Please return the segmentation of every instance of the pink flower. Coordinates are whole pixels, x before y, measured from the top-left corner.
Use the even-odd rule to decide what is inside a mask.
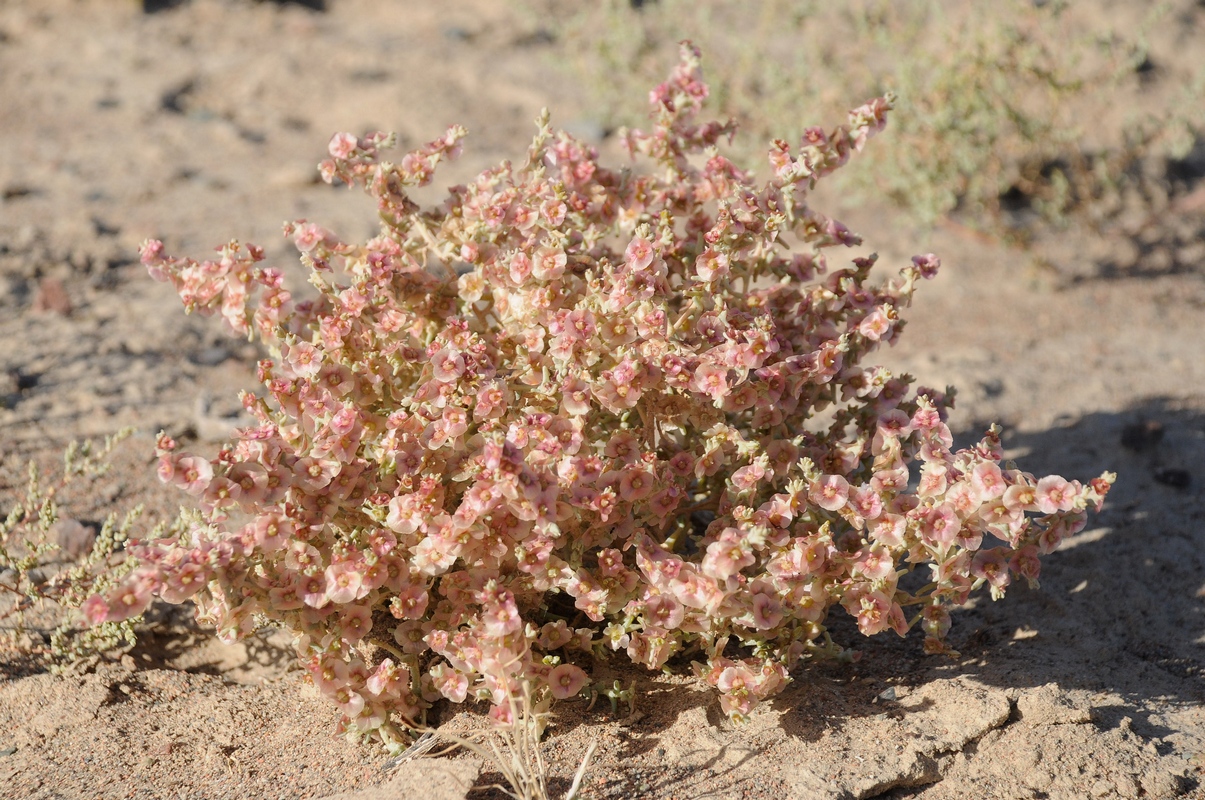
[[[429,649],[422,624],[417,621],[407,621],[395,627],[393,637],[396,643],[400,645],[404,653],[414,655],[424,653]]]
[[[580,693],[588,681],[588,676],[582,669],[572,664],[564,663],[552,669],[548,676],[548,684],[554,698],[562,700],[570,698]]]
[[[740,531],[735,528],[727,528],[721,534],[719,539],[708,546],[701,567],[704,574],[721,581],[726,580],[744,568],[754,563],[755,559]]]
[[[439,381],[449,383],[458,380],[465,370],[465,362],[462,354],[451,348],[443,348],[435,353],[431,359],[434,378]]]
[[[340,614],[341,629],[344,640],[353,644],[363,639],[371,630],[373,624],[371,610],[364,606],[355,606],[342,610]]]
[[[756,487],[766,474],[766,469],[762,464],[756,463],[742,468],[733,473],[730,480],[735,487],[740,490],[748,490]]]
[[[208,460],[199,456],[189,455],[183,455],[175,458],[174,468],[172,472],[172,482],[190,494],[198,496],[202,494],[208,486],[213,477],[213,470]]]
[[[849,590],[842,600],[842,604],[851,615],[855,617],[860,632],[867,636],[879,633],[891,627],[893,606],[891,599],[881,592],[874,590]]]
[[[299,590],[305,605],[314,608],[321,608],[327,605],[330,601],[326,591],[326,582],[322,573],[313,575],[306,575],[300,580]]]
[[[285,559],[285,565],[289,570],[297,572],[308,572],[313,567],[317,567],[320,563],[320,554],[314,546],[301,541],[294,541],[289,544]]]
[[[92,595],[86,599],[80,608],[83,615],[89,624],[95,626],[99,625],[109,619],[110,609],[109,605],[105,598],[99,595]]]
[[[888,334],[892,327],[892,321],[883,308],[876,308],[859,323],[858,332],[866,338],[872,341],[878,341]]]
[[[991,585],[994,598],[1011,582],[1008,567],[1008,550],[1004,548],[994,548],[989,550],[981,550],[975,553],[971,565],[971,574],[977,578],[983,579]]]
[[[332,459],[307,457],[299,460],[296,464],[293,471],[294,484],[311,493],[315,493],[328,486],[341,468],[340,462]]]
[[[562,404],[566,413],[578,416],[587,414],[591,409],[589,386],[579,378],[567,379],[562,386]]]
[[[363,564],[358,561],[341,561],[330,565],[325,569],[326,591],[326,596],[329,601],[336,604],[344,604],[352,602],[362,596],[362,572]]]
[[[328,150],[332,157],[338,159],[348,159],[353,155],[358,146],[357,137],[349,133],[337,133],[332,138],[328,146]]]
[[[619,485],[619,495],[622,500],[629,502],[636,502],[649,496],[655,487],[655,479],[652,473],[647,470],[636,467],[630,467],[624,470]]]
[[[286,586],[269,589],[268,597],[270,606],[275,610],[285,611],[302,609],[305,605],[300,595],[298,585],[292,584]]]
[[[645,602],[644,617],[647,625],[665,630],[674,630],[680,626],[684,618],[684,608],[678,600],[669,595],[660,594],[655,595]]]
[[[936,463],[926,463],[922,469],[917,492],[918,496],[922,498],[935,497],[944,494],[948,486],[947,474],[948,470],[944,464]]]
[[[104,617],[105,621],[122,621],[141,614],[150,603],[152,585],[134,576],[117,588],[109,592],[104,601],[107,605],[108,611]],[[95,602],[85,614],[90,613],[94,615],[99,614],[100,604]]]
[[[512,281],[517,285],[522,286],[532,274],[533,270],[532,262],[530,258],[527,254],[521,251],[514,254],[510,261],[509,270],[509,275]]]
[[[828,511],[838,511],[846,505],[849,497],[849,485],[845,478],[839,475],[824,475],[813,481],[809,490],[809,498],[811,502]]]
[[[1068,511],[1073,508],[1076,495],[1075,487],[1059,476],[1047,476],[1038,481],[1035,491],[1035,501],[1039,511],[1045,514],[1052,514],[1062,511]]]
[[[298,250],[304,253],[312,252],[318,245],[334,238],[329,232],[319,226],[312,223],[304,223],[297,226],[293,235],[294,243]]]
[[[961,518],[967,518],[975,514],[981,504],[979,498],[980,494],[971,483],[961,480],[949,488],[945,495],[945,501],[951,505]]]
[[[656,255],[654,248],[648,240],[636,237],[628,245],[625,252],[625,257],[627,268],[637,271],[643,270],[651,264]]]
[[[532,266],[532,274],[537,278],[544,281],[552,281],[561,277],[565,270],[567,259],[565,252],[559,248],[547,247],[541,247],[536,251]]]
[[[330,695],[347,682],[349,675],[349,671],[347,663],[340,659],[328,655],[317,661],[311,668],[310,672],[316,687],[325,694]]]
[[[428,671],[431,676],[433,684],[439,693],[453,702],[460,703],[466,699],[469,682],[467,676],[445,664],[438,664],[431,667]]]
[[[194,595],[203,588],[206,582],[206,572],[200,565],[193,563],[185,563],[168,573],[160,590],[160,596],[167,602],[175,604],[183,602]]]
[[[883,504],[877,492],[871,486],[861,486],[851,490],[849,494],[849,502],[850,506],[856,514],[866,520],[876,520],[883,512]]]
[[[337,689],[330,695],[334,702],[346,716],[350,718],[355,717],[365,708],[365,702],[363,696],[348,687],[344,686]]]
[[[265,500],[269,491],[269,473],[261,464],[250,461],[242,461],[233,465],[227,474],[228,479],[238,485],[240,490],[238,497],[241,504],[254,506]]]
[[[971,484],[981,502],[987,502],[1003,495],[1007,487],[998,464],[991,462],[982,462],[973,468],[971,475]]]
[[[754,627],[760,630],[772,630],[780,624],[783,618],[782,606],[778,599],[770,595],[762,593],[753,594],[752,607],[752,616]]]
[[[883,580],[895,574],[895,566],[894,559],[890,551],[881,543],[864,551],[856,563],[858,573],[872,581]]]
[[[554,228],[560,227],[563,224],[567,214],[567,207],[562,201],[550,199],[541,205],[540,210],[541,216]]]
[[[599,335],[609,347],[615,349],[634,342],[637,336],[637,330],[635,324],[629,319],[615,317],[605,320],[598,330]]]
[[[940,259],[935,255],[931,253],[925,255],[913,256],[912,261],[919,271],[923,278],[929,279],[935,276],[940,266]]]
[[[513,596],[508,592],[504,592],[491,606],[484,611],[483,618],[487,634],[496,637],[502,637],[519,630],[522,622]]]
[[[1041,567],[1037,549],[1034,545],[1028,545],[1016,551],[1009,562],[1010,569],[1016,574],[1027,579],[1031,586],[1036,586]]]
[[[712,365],[706,365],[699,368],[696,372],[691,386],[698,392],[709,396],[716,402],[722,401],[729,391],[727,376],[728,370],[723,367]]]
[[[1009,510],[1021,512],[1038,510],[1037,505],[1037,492],[1034,486],[1019,483],[1008,487],[1003,496],[1004,504]]]
[[[906,527],[906,519],[901,515],[888,513],[882,516],[870,526],[870,534],[874,541],[887,547],[898,547],[903,544]]]
[[[696,273],[701,280],[709,282],[727,276],[729,263],[727,255],[709,248],[696,259],[695,266]]]
[[[960,529],[961,524],[952,506],[944,503],[939,506],[931,508],[923,515],[922,532],[932,543],[943,546],[952,544]]]
[[[365,683],[365,688],[371,693],[379,697],[399,694],[404,685],[408,684],[409,676],[395,665],[391,658],[386,658],[374,669]]]
[[[294,523],[288,518],[278,514],[266,514],[257,518],[253,524],[252,530],[254,539],[259,547],[266,551],[273,551],[281,549],[287,545],[295,531]]]
[[[394,617],[405,619],[421,619],[426,611],[429,599],[428,593],[425,587],[421,585],[410,585],[396,595],[390,603],[390,610]]]

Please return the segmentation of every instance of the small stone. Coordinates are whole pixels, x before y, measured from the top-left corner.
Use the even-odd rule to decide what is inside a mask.
[[[230,354],[226,348],[219,346],[206,348],[194,354],[192,360],[197,364],[203,366],[215,366],[222,363],[229,358]]]
[[[890,701],[895,701],[897,697],[896,687],[889,687],[876,697],[876,700],[887,702]]]
[[[21,184],[9,184],[0,191],[0,198],[6,200],[19,199],[36,193],[36,190],[28,186]]]
[[[68,518],[58,520],[54,527],[54,533],[56,542],[64,554],[71,560],[77,560],[86,555],[91,551],[96,539],[96,530],[83,524],[77,520]]]
[[[473,33],[464,27],[455,25],[447,25],[442,28],[441,32],[445,39],[452,41],[463,42],[471,41],[474,37]]]
[[[69,315],[72,310],[72,306],[62,281],[52,277],[45,277],[40,281],[33,301],[32,310],[41,313],[54,313],[63,316]]]
[[[1153,473],[1154,480],[1164,485],[1177,489],[1187,489],[1191,483],[1191,475],[1187,470],[1178,468],[1163,468],[1161,469],[1156,469]]]

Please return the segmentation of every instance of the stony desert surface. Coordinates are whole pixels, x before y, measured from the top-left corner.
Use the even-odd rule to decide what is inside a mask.
[[[687,679],[599,664],[595,677],[638,681],[636,711],[573,700],[556,706],[545,744],[554,792],[564,792],[588,743],[599,740],[582,798],[1140,798],[1205,797],[1205,194],[1205,152],[1201,141],[1180,168],[1181,194],[1134,235],[1078,229],[1042,233],[1023,249],[955,223],[921,230],[885,204],[860,204],[838,215],[890,264],[932,249],[945,262],[940,278],[919,290],[905,335],[884,360],[930,385],[960,387],[954,426],[968,442],[993,421],[1003,424],[1008,452],[1027,471],[1087,479],[1108,468],[1120,477],[1103,511],[1045,562],[1039,590],[1016,586],[998,603],[984,596],[954,616],[956,659],[923,656],[919,637],[867,640],[834,614],[834,635],[863,654],[856,663],[810,666],[741,728],[724,720],[714,696]],[[170,287],[150,280],[136,258],[144,238],[163,238],[170,252],[201,257],[231,238],[263,244],[272,262],[297,266],[280,224],[304,216],[352,240],[370,235],[377,224],[368,198],[320,183],[315,167],[334,131],[392,130],[414,147],[459,122],[471,131],[464,156],[438,177],[443,187],[524,150],[541,106],[615,162],[625,157],[560,59],[566,56],[531,7],[475,0],[442,3],[401,0],[122,2],[115,0],[0,0],[0,342],[0,512],[21,489],[29,460],[51,467],[68,441],[134,427],[106,477],[60,496],[61,514],[89,525],[143,503],[147,521],[166,518],[183,498],[154,478],[153,436],[164,429],[196,450],[215,449],[236,420],[238,390],[254,388],[255,347],[228,336],[215,321],[185,316]],[[0,653],[0,797],[15,798],[323,798],[492,797],[498,773],[462,753],[390,767],[388,754],[334,736],[336,713],[294,669],[287,640],[267,632],[228,648],[211,641],[182,610],[164,607],[134,651],[64,676],[51,675],[26,653],[40,634]],[[1180,1],[1153,53],[1158,69],[1147,91],[1172,93],[1197,55],[1205,60],[1205,6]],[[473,724],[484,710],[448,706],[442,722]],[[1124,13],[1123,5],[1086,1],[1099,14]]]

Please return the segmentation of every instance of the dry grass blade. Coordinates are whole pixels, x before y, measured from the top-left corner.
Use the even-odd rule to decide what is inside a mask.
[[[598,743],[597,739],[591,741],[575,774],[570,788],[565,797],[565,800],[574,800],[580,788],[581,782],[588,768]]]
[[[408,761],[426,754],[439,743],[439,735],[433,731],[427,731],[417,738],[413,744],[399,755],[391,759],[382,767],[382,771],[389,771]]]
[[[511,723],[475,734],[441,730],[427,732],[405,752],[386,765],[390,768],[428,751],[441,741],[464,748],[481,757],[499,772],[508,786],[495,785],[498,789],[516,800],[553,800],[548,787],[548,770],[541,751],[540,740],[546,725],[547,713],[544,709],[545,702],[533,699],[530,688],[525,685],[519,699],[511,698]],[[596,739],[587,749],[563,800],[572,800],[576,797],[597,745]]]

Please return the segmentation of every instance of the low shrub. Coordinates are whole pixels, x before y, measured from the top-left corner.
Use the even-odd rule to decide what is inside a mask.
[[[630,151],[650,164],[647,171],[604,168],[591,148],[550,126],[547,113],[522,164],[503,163],[424,210],[407,195],[460,150],[460,127],[394,162],[384,158],[392,136],[336,134],[320,170],[326,181],[362,186],[377,201],[380,235],[355,245],[308,221],[286,224],[318,295],[305,301],[292,294],[259,248],[231,242],[209,261],[169,257],[157,240],[145,243],[141,258],[154,277],[172,282],[190,311],[220,315],[236,334],[260,339],[272,353],[257,369],[265,392],[242,397],[257,422],[211,459],[182,452],[167,435],[159,436],[160,476],[195,497],[202,513],[185,533],[129,544],[140,564],[120,586],[88,598],[83,611],[96,623],[138,615],[156,595],[172,603],[192,599],[223,640],[243,638],[268,620],[291,631],[313,683],[342,709],[348,730],[401,746],[398,726],[415,726],[435,700],[487,700],[504,723],[528,688],[564,700],[589,689],[588,662],[617,652],[652,670],[692,660],[698,676],[719,690],[723,710],[738,720],[783,687],[800,660],[841,652],[825,630],[826,615],[841,607],[865,635],[923,627],[927,652],[943,652],[951,613],[982,585],[998,598],[1015,578],[1038,579],[1039,558],[1085,524],[1087,508],[1101,503],[1113,476],[1083,484],[1004,467],[997,428],[971,448],[954,451],[945,413],[954,397],[865,362],[878,347],[897,341],[914,287],[939,269],[935,255],[916,256],[888,281],[874,278],[874,256],[832,268],[826,250],[860,243],[858,235],[809,206],[809,193],[883,129],[892,99],[873,99],[833,130],[808,129],[799,148],[773,142],[770,179],[760,185],[718,152],[733,126],[698,117],[708,92],[694,47],[683,44],[681,64],[652,93],[653,127],[623,133]]]

